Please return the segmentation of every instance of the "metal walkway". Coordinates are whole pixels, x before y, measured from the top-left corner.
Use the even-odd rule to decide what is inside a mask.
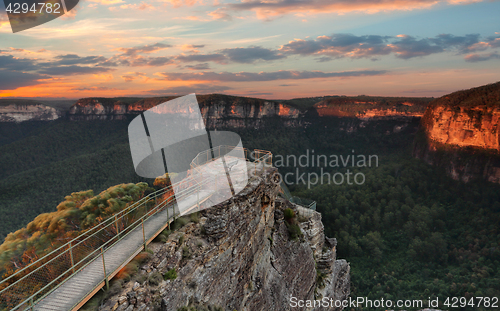
[[[272,165],[272,153],[258,149],[251,152],[244,148],[231,146],[220,146],[199,154],[192,163],[192,170],[206,175],[201,178],[189,177],[177,183],[145,196],[99,224],[83,232],[77,237],[51,251],[36,261],[0,281],[0,311],[16,310],[75,311],[82,307],[92,296],[104,286],[109,285],[109,281],[157,236],[178,216],[195,212],[220,201],[226,190],[232,192],[245,185],[237,183],[238,171],[231,161],[230,166],[222,176],[212,174],[201,169],[204,164],[216,165],[218,157],[236,156],[248,164],[241,167],[259,175]],[[227,180],[231,179],[235,181],[230,189],[221,190],[219,178]],[[253,162],[248,161],[251,154]],[[209,154],[219,155],[213,158]],[[235,155],[236,150],[240,155]]]
[[[37,304],[33,310],[48,311],[66,311],[80,308],[97,291],[106,284],[105,279],[110,279],[117,273],[139,253],[144,249],[144,245],[149,243],[160,233],[164,230],[173,219],[175,205],[165,209],[144,221],[144,235],[142,226],[138,226],[117,243],[111,248],[104,252],[102,256],[96,258],[84,268],[75,274]],[[196,193],[184,200],[190,201],[192,208],[196,208],[198,204],[202,203],[210,197],[211,193],[207,192],[200,192],[200,201],[198,202]],[[104,272],[104,266],[106,270],[106,275]]]

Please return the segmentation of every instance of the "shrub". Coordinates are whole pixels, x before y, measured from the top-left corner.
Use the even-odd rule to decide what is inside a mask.
[[[284,217],[287,222],[291,223],[292,219],[294,219],[296,215],[295,216],[295,212],[292,209],[288,208],[287,207],[284,211]]]
[[[182,250],[182,258],[185,259],[190,259],[192,254],[191,253],[190,249],[186,246],[184,246]]]
[[[288,224],[287,222],[287,227],[290,239],[295,240],[302,236],[303,235],[300,228],[297,224]]]
[[[171,230],[173,231],[177,230],[186,225],[189,221],[189,219],[185,217],[179,217],[181,218],[177,218],[174,222],[171,223]]]
[[[164,280],[175,280],[177,277],[177,273],[174,267],[173,269],[171,269],[163,275]]]
[[[325,284],[326,274],[318,270],[317,271],[316,282],[318,287],[320,288],[324,288],[325,286]]]
[[[163,278],[161,274],[159,272],[155,272],[151,274],[148,279],[148,283],[151,285],[156,286],[160,284]]]

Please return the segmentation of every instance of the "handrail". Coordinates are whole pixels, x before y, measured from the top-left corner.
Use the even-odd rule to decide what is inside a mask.
[[[11,310],[16,310],[27,304],[33,305],[37,303],[66,281],[100,256],[97,252],[103,249],[108,249],[108,245],[114,245],[150,218],[166,207],[167,209],[180,198],[200,190],[202,186],[210,184],[217,176],[199,181],[190,176],[182,180],[149,194],[132,203],[124,209],[109,217],[100,223],[86,230],[79,235],[30,264],[15,272],[0,282],[0,286],[9,284],[0,290],[0,297],[8,291],[13,290],[15,286],[26,280],[31,276],[33,277],[44,268],[51,269],[49,265],[58,259],[62,259],[66,256],[71,255],[71,264],[63,262],[59,267],[70,267],[52,278],[43,276],[47,283],[43,280],[39,282],[41,289],[33,284],[34,294],[25,289],[22,285],[18,292],[12,292],[10,297],[17,303]],[[269,151],[255,150],[261,156],[253,162],[264,162],[272,156]],[[78,247],[85,247],[83,258],[78,257],[77,262],[73,262],[74,252],[78,256]],[[183,186],[187,183],[188,187],[177,192],[174,196],[172,191],[175,187],[179,187],[182,182]],[[245,153],[245,159],[248,151],[245,147],[220,146],[212,149],[221,151],[221,147],[241,148]],[[173,194],[160,202],[156,202],[157,198],[163,196],[169,192]],[[98,235],[102,233],[106,234],[107,241],[103,241]],[[148,204],[155,198],[155,202],[150,210]],[[7,283],[20,275],[20,278],[10,284]],[[205,152],[210,152],[214,150],[207,150],[199,153],[196,158]],[[143,213],[138,217],[132,214],[139,212]],[[21,298],[24,294],[30,295],[25,299]],[[119,230],[118,222],[123,227]],[[133,219],[128,223],[127,217]],[[3,302],[0,298],[0,309]],[[91,239],[97,238],[97,243]],[[34,267],[33,271],[26,271]],[[7,299],[3,303],[9,303]],[[175,207],[173,212],[175,217]],[[147,208],[141,211],[143,207]]]

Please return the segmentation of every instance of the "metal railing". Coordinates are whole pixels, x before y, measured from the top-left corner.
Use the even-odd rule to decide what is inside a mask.
[[[0,282],[0,310],[31,310],[52,292],[66,282],[73,276],[101,258],[103,276],[88,293],[70,308],[76,311],[90,297],[104,285],[109,286],[109,280],[142,250],[146,249],[147,244],[166,228],[174,218],[180,214],[175,209],[175,201],[191,196],[196,192],[198,199],[197,205],[199,209],[199,190],[214,184],[212,179],[217,177],[203,179],[200,183],[196,178],[188,177],[186,179],[145,196],[99,224],[87,230],[78,236],[25,267],[15,272]],[[105,253],[118,243],[142,226],[143,240],[117,268],[111,271],[106,266]],[[272,164],[272,155],[269,151],[255,150],[253,154],[257,156],[254,162],[255,171],[263,164]],[[158,218],[152,217],[161,213],[166,215],[166,220],[157,227],[147,227],[149,223],[153,223]],[[225,146],[220,146],[204,152],[220,155],[224,148],[235,149],[235,147]],[[241,148],[245,153],[245,161],[249,154],[247,149]],[[150,236],[146,236],[146,231],[155,230]],[[200,161],[202,152],[194,159]],[[177,186],[175,196],[171,190]],[[196,162],[194,169],[203,163]],[[173,211],[169,216],[169,209]]]

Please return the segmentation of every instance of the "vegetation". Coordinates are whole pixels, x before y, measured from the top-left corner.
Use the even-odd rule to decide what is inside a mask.
[[[39,215],[25,227],[7,236],[4,243],[0,247],[0,273],[5,277],[27,265],[36,261],[53,250],[65,244],[88,229],[104,221],[118,212],[126,208],[132,202],[142,198],[148,187],[147,183],[130,184],[117,185],[108,189],[95,197],[92,190],[73,193],[57,206],[57,211]],[[119,227],[125,228],[136,212],[119,223]],[[100,237],[103,243],[109,238],[104,236]],[[75,250],[74,255],[76,260],[80,254]]]
[[[367,297],[371,299],[427,299],[434,296],[445,297],[500,296],[500,227],[500,185],[474,182],[465,185],[448,178],[443,171],[410,157],[418,121],[410,121],[397,134],[394,127],[402,125],[397,121],[371,122],[365,123],[355,118],[334,118],[306,119],[311,125],[306,127],[284,128],[281,121],[270,118],[267,129],[238,129],[245,147],[269,150],[275,155],[303,155],[306,150],[314,150],[316,154],[351,154],[353,149],[358,154],[376,154],[381,161],[378,167],[355,168],[367,176],[364,185],[315,185],[310,189],[300,184],[290,185],[290,189],[296,196],[317,200],[317,210],[322,214],[326,235],[338,238],[337,256],[348,260],[351,265],[351,289],[353,297]],[[142,181],[133,170],[126,134],[128,121],[100,122],[96,121],[74,122],[59,120],[54,122],[10,125],[13,134],[5,134],[7,125],[0,124],[0,229],[0,238],[25,226],[42,213],[51,212],[58,213],[45,227],[36,221],[36,228],[44,228],[47,237],[35,243],[64,243],[48,238],[50,229],[71,237],[73,223],[55,221],[95,195],[85,192],[75,192],[84,189],[93,189],[98,192],[125,181],[137,183]],[[97,216],[85,216],[76,223],[82,228],[102,220]],[[65,195],[74,192],[71,199],[54,212],[54,208]],[[98,203],[94,208],[107,217],[106,208],[121,206],[119,202],[101,208]],[[195,219],[181,217],[171,226],[177,228]],[[298,167],[284,166],[279,168],[281,174],[294,173]],[[164,279],[176,279],[176,272],[174,268],[164,275]],[[320,167],[300,168],[300,172],[320,172]],[[128,203],[124,196],[120,196],[120,202]],[[26,241],[36,240],[31,234]],[[25,255],[24,262],[30,262],[30,258]],[[331,170],[345,171],[345,167]],[[288,229],[298,234],[296,228]],[[352,106],[351,111],[360,108]]]
[[[175,280],[177,277],[177,273],[175,269],[175,268],[168,270],[163,276],[165,281],[166,280]]]

